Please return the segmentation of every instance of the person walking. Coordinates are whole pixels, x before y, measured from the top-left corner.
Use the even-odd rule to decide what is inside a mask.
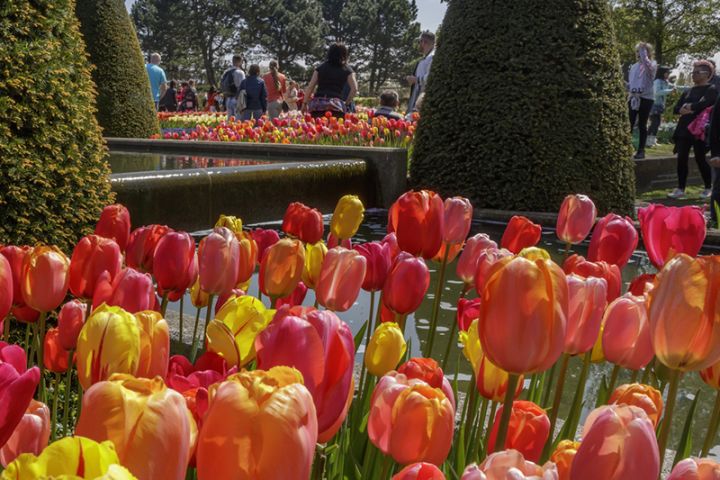
[[[657,69],[657,64],[652,58],[653,53],[650,44],[641,42],[636,45],[635,51],[638,61],[630,67],[628,87],[629,93],[628,102],[631,134],[637,121],[639,132],[639,143],[634,159],[644,159],[648,131],[647,124],[654,101],[654,91],[653,84]]]
[[[267,109],[269,118],[272,119],[279,117],[282,112],[283,101],[285,100],[285,95],[287,91],[286,80],[285,75],[279,72],[279,66],[277,60],[272,60],[269,64],[269,72],[262,77],[267,90],[267,97],[268,105]]]
[[[692,77],[694,86],[682,94],[674,109],[674,113],[680,115],[673,137],[677,159],[678,187],[668,194],[669,198],[679,199],[684,198],[688,174],[689,151],[693,149],[696,162],[704,183],[704,190],[701,194],[701,198],[706,199],[711,196],[712,175],[710,166],[706,161],[706,145],[704,140],[697,137],[692,133],[689,127],[707,108],[714,105],[718,97],[718,92],[709,82],[714,74],[711,63],[705,60],[701,60],[693,63]]]
[[[327,60],[316,68],[305,92],[303,108],[310,112],[312,116],[316,118],[324,116],[328,112],[336,118],[343,118],[348,104],[352,103],[358,89],[355,74],[347,64],[348,60],[348,49],[343,43],[335,43],[328,48]],[[346,83],[351,87],[344,102],[343,100],[343,89]]]
[[[246,91],[246,109],[242,112],[241,119],[244,121],[252,119],[259,119],[267,110],[267,93],[266,86],[262,78],[260,78],[260,68],[258,64],[254,64],[249,67],[248,77],[243,80],[240,86],[240,91]]]
[[[666,100],[667,95],[674,91],[674,87],[669,83],[670,69],[666,67],[659,67],[653,84],[654,90],[654,102],[650,114],[650,126],[648,130],[647,147],[653,147],[657,145],[657,134],[662,120],[662,116],[665,110]]]
[[[710,158],[709,163],[712,169],[712,188],[710,202],[710,209],[712,225],[716,228],[720,226],[718,222],[718,209],[720,209],[720,180],[720,151],[720,94],[714,105],[710,122],[709,134]]]
[[[178,108],[176,82],[175,80],[171,80],[168,85],[169,85],[166,91],[159,101],[159,111],[176,112]]]
[[[159,53],[152,53],[150,59],[150,63],[146,64],[146,69],[150,84],[152,97],[157,111],[159,107],[159,101],[164,95],[167,89],[167,79],[164,70],[159,66],[161,62],[161,57]]]
[[[245,77],[245,73],[242,68],[244,59],[242,55],[237,54],[232,56],[232,66],[224,71],[221,80],[220,86],[225,103],[225,107],[227,112],[227,119],[238,118],[241,112],[237,112],[237,100],[240,90],[240,86]]]
[[[435,51],[435,34],[426,30],[420,35],[418,47],[423,55],[423,59],[416,64],[414,74],[406,77],[406,81],[411,85],[411,91],[407,109],[407,113],[411,113],[417,110],[417,100],[424,91],[430,71]]]

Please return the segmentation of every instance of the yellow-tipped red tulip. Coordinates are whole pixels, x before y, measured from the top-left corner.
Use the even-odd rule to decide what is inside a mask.
[[[403,334],[397,323],[391,322],[386,322],[380,324],[375,330],[366,348],[364,356],[364,363],[367,369],[372,375],[381,376],[396,368],[396,367],[404,355],[407,347]]]
[[[139,324],[141,337],[140,352],[140,357],[137,371],[133,374],[138,377],[151,378],[158,376],[165,378],[168,368],[170,345],[170,338],[169,329],[167,323],[158,312],[152,311],[143,311],[134,315]]]
[[[346,195],[341,197],[337,204],[332,217],[330,225],[330,230],[333,236],[341,240],[349,239],[354,236],[363,220],[364,216],[364,206],[361,200],[355,195]]]
[[[309,289],[314,289],[319,279],[324,259],[328,251],[327,247],[323,241],[321,241],[314,244],[307,244],[305,248],[304,269],[302,275],[302,281]]]
[[[136,378],[130,375],[118,374],[105,381],[96,384],[84,393],[82,408],[75,433],[97,441],[109,440],[114,444],[120,463],[127,467],[140,480],[165,479],[184,479],[188,463],[191,457],[197,436],[197,427],[182,395],[166,386],[161,378],[147,379]]]
[[[266,371],[260,370],[238,373],[227,378],[224,382],[215,384],[209,388],[209,405],[199,437],[196,453],[198,480],[234,479],[239,480],[263,479],[268,480],[309,479],[318,433],[316,413],[312,397],[303,384],[303,377],[297,370],[287,367],[275,367]]]
[[[28,252],[23,261],[20,283],[22,298],[26,305],[40,312],[49,312],[59,307],[66,297],[69,286],[69,273],[70,261],[60,249],[54,246],[39,246]]]
[[[305,250],[301,241],[288,238],[283,238],[268,248],[261,261],[259,277],[261,291],[266,295],[272,298],[282,298],[291,294],[301,279],[305,263]]]
[[[225,303],[217,314],[215,319],[210,322],[207,331],[207,346],[208,350],[216,353],[223,357],[229,365],[242,367],[255,358],[255,339],[267,326],[273,318],[275,310],[266,309],[261,301],[251,296],[244,295],[239,297],[232,297]]]

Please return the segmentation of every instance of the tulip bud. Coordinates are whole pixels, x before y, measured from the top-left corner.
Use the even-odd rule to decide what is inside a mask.
[[[391,322],[387,322],[379,325],[374,332],[366,348],[364,356],[364,363],[369,373],[379,377],[394,369],[403,357],[407,346],[402,332],[397,323]]]
[[[415,357],[409,359],[397,369],[398,373],[405,375],[408,379],[419,379],[425,382],[432,387],[441,389],[452,405],[454,410],[456,405],[452,386],[445,376],[443,371],[436,361],[431,358],[421,358]]]
[[[255,270],[257,263],[258,248],[257,244],[250,234],[242,232],[236,235],[238,239],[239,249],[238,277],[236,283],[237,286],[243,285],[250,280]]]
[[[489,275],[492,270],[492,266],[500,259],[513,256],[513,255],[508,249],[498,249],[490,247],[481,252],[477,261],[477,268],[475,274],[474,282],[476,293],[480,296],[482,296],[486,281]]]
[[[225,227],[218,227],[206,237],[201,240],[198,251],[199,278],[201,289],[210,294],[217,295],[230,290],[236,286],[239,269],[239,244],[235,234]]]
[[[625,368],[636,370],[643,368],[652,360],[654,354],[644,296],[637,297],[629,293],[616,299],[607,307],[604,317],[604,329],[602,335],[602,349],[608,361]]]
[[[22,273],[22,267],[25,257],[32,249],[32,247],[25,246],[21,247],[9,245],[10,246],[0,247],[0,253],[8,262],[10,269],[10,277],[12,281],[12,291],[10,297],[13,306],[24,306],[25,304],[22,295],[21,285]]]
[[[59,340],[61,347],[65,350],[74,350],[76,346],[78,336],[85,321],[87,306],[78,300],[71,300],[63,305],[58,315],[58,322]]]
[[[301,241],[286,238],[277,242],[268,249],[261,262],[259,278],[261,291],[266,295],[272,298],[281,298],[290,294],[295,288],[301,279],[305,263],[305,252]]]
[[[122,269],[122,254],[119,246],[115,241],[96,235],[89,235],[82,238],[75,247],[71,259],[69,274],[69,284],[70,290],[75,297],[89,299],[93,297],[96,286],[102,274],[106,273],[106,277],[111,282]]]
[[[171,294],[179,297],[189,288],[193,285],[198,274],[198,262],[195,250],[195,241],[187,232],[169,232],[158,241],[154,254],[153,263],[153,273],[157,282],[158,290],[162,295]]]
[[[155,291],[151,276],[146,273],[141,273],[131,268],[126,268],[117,275],[111,284],[103,274],[97,285],[93,299],[93,309],[104,303],[111,306],[118,306],[131,313],[135,313],[140,311],[153,309],[156,302]]]
[[[569,298],[566,335],[564,345],[564,353],[571,355],[578,355],[592,349],[599,335],[601,323],[607,302],[606,297],[607,282],[603,279],[592,277],[586,279],[572,274],[567,276]]]
[[[587,237],[595,222],[597,214],[596,206],[588,196],[579,194],[575,194],[566,196],[561,205],[558,216],[556,230],[557,235],[560,240],[567,244],[577,244],[583,241]]]
[[[120,204],[113,204],[104,208],[96,225],[94,233],[99,236],[114,240],[119,246],[122,252],[125,252],[130,237],[131,223],[130,214],[126,207]]]
[[[656,428],[661,416],[663,408],[663,401],[661,392],[651,386],[637,383],[620,385],[612,393],[608,401],[609,404],[626,405],[631,405],[639,408],[643,410]]]
[[[559,476],[559,480],[569,480],[573,461],[578,449],[580,445],[580,442],[576,442],[569,440],[561,440],[558,444],[553,453],[551,454],[550,461],[556,465]]]
[[[336,247],[328,251],[325,257],[316,288],[316,293],[319,304],[330,310],[342,312],[348,310],[353,304],[357,298],[365,276],[366,266],[366,259],[354,250],[349,250],[342,247]]]
[[[497,248],[497,244],[489,238],[488,234],[477,234],[468,239],[465,244],[461,254],[460,254],[456,268],[456,274],[465,284],[467,288],[474,286],[478,262],[481,253],[487,249],[492,248]]]
[[[305,249],[304,270],[303,268],[302,279],[303,283],[309,288],[315,289],[320,276],[320,274],[325,256],[328,251],[328,249],[323,241],[321,241],[314,244],[306,244]]]
[[[419,255],[426,259],[434,257],[440,248],[442,243],[444,218],[444,208],[442,200],[437,193],[427,190],[407,192],[397,199],[388,212],[388,233],[395,233],[399,247],[412,255]]]
[[[38,246],[28,253],[23,260],[21,288],[23,300],[26,305],[40,312],[49,312],[56,309],[62,302],[67,294],[69,283],[69,273],[70,261],[56,246]]]
[[[3,414],[0,418],[0,445],[4,445],[8,440],[17,426],[21,421],[25,412],[33,397],[40,380],[40,369],[36,367],[26,370],[27,361],[24,350],[16,345],[10,345],[0,342],[0,386],[0,403],[3,407]]]
[[[384,286],[382,295],[383,303],[391,310],[397,314],[406,315],[417,310],[421,304],[429,286],[430,276],[426,265],[422,258],[417,258],[402,252],[396,259],[389,273]]]
[[[191,289],[191,301],[193,305],[197,308],[203,308],[208,306],[209,298],[209,294],[200,288],[200,281],[199,276],[193,285]]]
[[[539,460],[544,446],[550,434],[550,421],[544,409],[531,401],[513,401],[507,437],[503,449],[513,449],[518,451],[527,459],[535,462]],[[489,438],[488,451],[494,451],[501,417],[504,406],[500,405],[496,415]]]
[[[275,302],[274,308],[278,309],[284,306],[292,307],[302,305],[307,293],[308,289],[301,280],[291,294],[287,296],[282,298],[278,298]]]
[[[447,244],[462,244],[466,239],[470,229],[472,218],[473,208],[469,200],[463,197],[445,198],[444,207],[443,238],[443,242]]]
[[[66,372],[69,366],[69,352],[65,351],[60,344],[59,337],[59,332],[58,328],[51,328],[46,332],[43,342],[44,340],[43,362],[46,369],[53,372],[60,373]]]
[[[322,239],[324,228],[322,214],[316,209],[307,206],[299,202],[294,202],[289,205],[283,218],[282,229],[285,233],[306,243],[314,244]]]
[[[588,259],[593,262],[603,261],[612,265],[616,265],[620,268],[624,267],[638,244],[638,234],[630,218],[611,213],[600,219],[595,225],[588,250]]]
[[[510,220],[503,234],[501,241],[501,247],[507,249],[516,254],[527,247],[535,246],[540,240],[542,232],[542,227],[523,216],[513,216]]]
[[[127,246],[125,259],[127,266],[131,267],[142,272],[153,273],[153,260],[156,247],[161,238],[172,230],[168,227],[164,225],[151,225],[138,228],[131,233]]]
[[[362,286],[363,290],[370,291],[377,291],[382,289],[384,285],[392,263],[389,245],[381,242],[370,242],[362,244],[356,245],[353,248],[366,259],[366,271]]]
[[[479,318],[480,299],[478,298],[471,300],[460,298],[457,307],[457,315],[458,330],[461,332],[467,332],[473,321]]]
[[[354,236],[363,220],[364,216],[364,206],[361,200],[355,195],[346,195],[341,197],[337,204],[332,217],[330,227],[331,233],[340,240],[348,239]]]
[[[25,413],[6,444],[0,448],[0,461],[5,469],[21,454],[26,453],[35,455],[39,455],[48,444],[51,426],[50,419],[50,409],[43,403],[35,400],[31,400],[27,408]]]

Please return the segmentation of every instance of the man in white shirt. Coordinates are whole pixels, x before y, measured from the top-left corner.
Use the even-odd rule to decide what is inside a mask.
[[[417,100],[421,93],[424,91],[434,55],[435,40],[435,36],[432,32],[426,31],[421,34],[419,41],[419,48],[423,55],[423,59],[416,66],[414,75],[407,76],[406,79],[411,86],[411,93],[408,105],[408,113],[415,110]]]

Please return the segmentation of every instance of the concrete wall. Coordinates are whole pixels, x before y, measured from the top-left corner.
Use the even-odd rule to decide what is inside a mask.
[[[677,187],[677,161],[675,157],[661,157],[659,158],[649,158],[641,160],[635,160],[636,190],[640,193],[662,189],[671,189]],[[702,185],[702,180],[696,162],[692,156],[689,162],[689,170],[688,185]]]

